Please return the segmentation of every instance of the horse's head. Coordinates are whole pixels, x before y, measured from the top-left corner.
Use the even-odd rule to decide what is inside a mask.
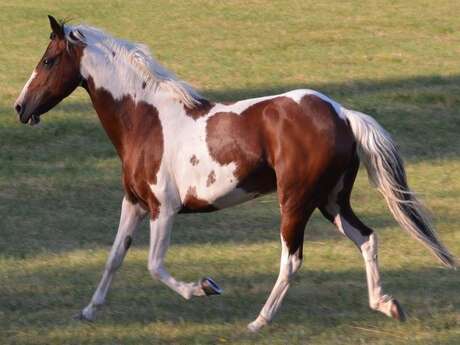
[[[80,63],[83,47],[72,44],[66,39],[64,24],[58,22],[53,16],[48,16],[52,31],[50,37],[50,42],[45,52],[16,101],[14,105],[15,109],[19,116],[19,120],[24,124],[29,123],[32,125],[36,124],[40,121],[39,116],[48,111],[56,105],[63,99],[73,92],[81,82]]]

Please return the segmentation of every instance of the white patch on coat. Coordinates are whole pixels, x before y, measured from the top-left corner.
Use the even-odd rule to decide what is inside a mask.
[[[81,75],[86,79],[90,76],[92,77],[96,88],[102,87],[110,91],[115,99],[120,99],[127,95],[132,95],[135,102],[138,95],[141,99],[148,98],[157,93],[167,93],[170,97],[182,102],[190,107],[196,105],[201,97],[197,91],[159,64],[152,56],[147,46],[142,44],[138,44],[114,38],[101,30],[93,27],[82,25],[75,26],[65,25],[66,39],[73,44],[83,43],[85,46],[80,64]]]
[[[246,101],[243,107],[232,108],[219,104],[214,107],[207,115],[194,119],[187,114],[181,105],[170,104],[164,107],[158,107],[160,120],[162,124],[164,148],[163,157],[158,175],[167,174],[173,179],[181,202],[185,201],[187,194],[191,188],[196,192],[196,197],[220,208],[231,206],[253,198],[255,194],[246,192],[240,188],[236,188],[239,181],[235,176],[237,165],[233,162],[223,165],[213,159],[209,151],[207,140],[207,121],[215,114],[222,111],[231,111],[238,114],[259,101]],[[160,178],[155,185],[151,185],[152,190],[155,194],[160,193],[162,188]],[[214,171],[214,180],[213,184],[208,184],[208,175]],[[200,163],[196,165],[191,164],[190,160],[194,155]],[[216,113],[215,108],[220,109]]]

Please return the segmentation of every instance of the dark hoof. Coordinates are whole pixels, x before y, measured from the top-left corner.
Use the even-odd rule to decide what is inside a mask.
[[[218,295],[222,294],[223,291],[211,278],[207,277],[206,278],[202,278],[200,281],[200,284],[202,288],[206,295]]]
[[[95,321],[84,316],[83,312],[81,310],[80,312],[76,313],[73,317],[74,320],[90,322],[91,322]]]
[[[393,299],[392,302],[393,302],[391,308],[390,313],[391,311],[391,316],[395,319],[401,322],[407,321],[406,320],[406,316],[404,311],[402,307],[399,302],[395,299]]]
[[[73,315],[73,319],[75,320],[79,320],[80,321],[85,320],[85,319],[82,312],[81,311]]]

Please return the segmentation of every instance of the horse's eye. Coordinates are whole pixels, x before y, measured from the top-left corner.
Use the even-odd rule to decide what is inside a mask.
[[[51,67],[53,63],[53,59],[47,58],[46,57],[43,61],[43,64],[48,67]]]

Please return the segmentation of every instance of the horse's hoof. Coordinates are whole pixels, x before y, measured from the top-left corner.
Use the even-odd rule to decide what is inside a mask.
[[[77,313],[73,316],[74,321],[75,320],[82,321],[93,322],[95,318],[93,317],[89,317],[85,315],[83,311],[81,311]]]
[[[81,321],[85,320],[85,318],[82,311],[81,311],[77,312],[77,313],[73,315],[73,319],[76,320]]]
[[[253,322],[252,322],[247,325],[247,330],[248,328],[249,332],[253,333],[257,333],[260,329],[261,327],[258,325],[257,325],[255,321]]]
[[[399,302],[395,299],[393,299],[391,309],[390,308],[391,317],[401,322],[407,321],[406,320],[406,316],[404,311],[402,307]]]
[[[247,329],[252,333],[256,333],[258,332],[269,323],[265,318],[260,315],[255,319],[255,320],[247,325]]]
[[[223,289],[220,288],[211,278],[207,277],[201,279],[200,282],[201,287],[207,296],[212,295],[219,295],[223,293]]]

